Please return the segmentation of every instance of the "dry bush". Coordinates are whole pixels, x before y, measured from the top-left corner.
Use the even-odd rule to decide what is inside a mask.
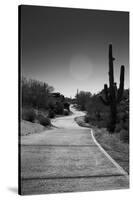
[[[27,121],[34,122],[36,117],[36,114],[33,108],[23,108],[22,111],[22,119]]]
[[[120,141],[121,139],[124,143],[125,142],[129,143],[129,132],[127,130],[123,129],[120,131]]]
[[[38,120],[41,125],[45,126],[49,126],[51,123],[49,118],[45,117],[41,114],[40,113],[37,117]]]
[[[117,123],[115,128],[115,132],[118,132],[116,133],[120,132],[123,127],[123,126],[122,122],[118,123]]]
[[[69,111],[67,109],[63,109],[65,110],[63,111],[65,116],[69,115]]]
[[[55,113],[54,110],[50,109],[49,108],[48,117],[49,118],[54,118],[55,117]]]

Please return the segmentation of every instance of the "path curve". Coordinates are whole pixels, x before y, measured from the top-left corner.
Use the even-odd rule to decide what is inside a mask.
[[[112,162],[109,158],[99,147],[92,136],[93,135],[90,129],[83,127],[78,126],[74,119],[76,117],[85,115],[84,113],[75,109],[71,105],[71,110],[73,114],[69,116],[56,118],[52,122],[57,128],[40,133],[26,136],[22,136],[21,141],[21,179],[22,177],[21,185],[21,189],[22,194],[32,194],[49,193],[64,192],[87,191],[97,190],[118,189],[123,189],[129,187],[129,182],[127,174]]]

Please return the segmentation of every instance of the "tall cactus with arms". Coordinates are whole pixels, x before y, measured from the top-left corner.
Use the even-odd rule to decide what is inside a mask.
[[[117,86],[115,82],[114,81],[114,76],[113,61],[115,60],[112,54],[112,46],[110,43],[109,48],[109,89],[107,85],[108,84],[104,84],[104,90],[105,98],[101,97],[103,96],[100,97],[102,101],[105,105],[110,106],[110,122],[108,128],[108,129],[110,132],[114,132],[116,123],[117,115],[117,104],[121,101],[124,89],[124,67],[122,64],[120,74],[120,80],[119,89],[117,89]]]

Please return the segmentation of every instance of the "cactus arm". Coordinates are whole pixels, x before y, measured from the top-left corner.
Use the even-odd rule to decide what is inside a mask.
[[[121,100],[123,94],[124,88],[124,75],[125,69],[123,65],[121,67],[120,78],[120,82],[118,92],[117,98],[117,102],[118,104]]]
[[[103,104],[108,106],[110,103],[108,91],[108,87],[107,84],[104,84],[104,91],[103,89],[105,96],[105,100],[101,95],[100,98],[103,103]]]

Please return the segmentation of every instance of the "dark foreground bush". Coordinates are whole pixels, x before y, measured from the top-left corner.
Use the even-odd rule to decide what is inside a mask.
[[[86,123],[97,121],[97,120],[94,114],[90,114],[92,115],[88,114],[84,116],[86,117],[84,119]]]
[[[122,122],[118,123],[117,123],[115,127],[115,132],[117,132],[117,133],[121,131],[123,126],[122,123]]]
[[[41,114],[40,113],[37,117],[37,118],[41,125],[45,126],[49,126],[51,123],[50,124],[50,119],[45,117]]]
[[[57,115],[62,115],[63,113],[64,108],[62,103],[60,102],[56,102],[55,109],[54,110]]]
[[[97,121],[96,123],[99,128],[106,128],[107,127],[107,123],[106,120],[100,120],[102,121]]]
[[[66,109],[64,109],[64,115],[67,115],[65,116],[69,115],[69,111]]]
[[[85,123],[89,123],[89,116],[87,115],[86,114],[84,118],[85,122]]]
[[[125,142],[129,143],[129,132],[127,130],[123,129],[120,131],[120,141],[121,139],[124,143]]]
[[[48,115],[49,118],[54,118],[55,116],[55,112],[51,109],[50,108]]]
[[[129,119],[126,119],[124,123],[123,124],[123,128],[127,130],[128,132],[129,130]]]
[[[23,108],[22,111],[22,119],[27,121],[34,122],[35,118],[36,118],[36,114],[34,110],[35,109],[29,108]]]

